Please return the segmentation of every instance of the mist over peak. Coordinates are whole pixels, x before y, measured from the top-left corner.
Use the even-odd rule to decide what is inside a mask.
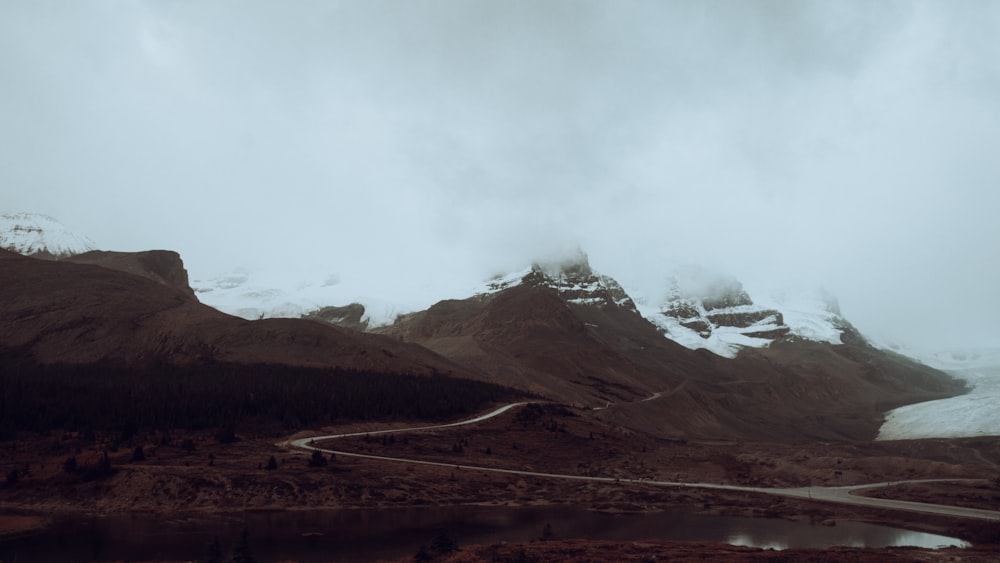
[[[446,0],[414,10],[389,3],[255,3],[236,14],[198,4],[151,0],[121,8],[81,2],[56,13],[37,2],[5,3],[0,9],[0,105],[3,205],[8,210],[34,209],[61,219],[113,251],[178,250],[194,279],[208,279],[243,265],[254,272],[337,273],[350,295],[404,293],[447,297],[500,273],[584,247],[595,271],[612,272],[625,287],[662,288],[668,260],[707,265],[738,277],[756,302],[758,280],[827,288],[838,296],[843,313],[866,332],[887,334],[922,348],[988,345],[999,341],[1000,263],[997,257],[1000,164],[992,152],[1000,142],[1000,73],[995,65],[1000,39],[991,25],[1000,15],[993,3],[838,2],[776,7],[764,4],[692,6],[685,2],[594,4],[560,1],[511,5]]]
[[[532,263],[532,269],[539,271],[550,277],[569,276],[576,276],[585,277],[593,274],[587,254],[579,246],[576,250],[562,257],[536,261]]]

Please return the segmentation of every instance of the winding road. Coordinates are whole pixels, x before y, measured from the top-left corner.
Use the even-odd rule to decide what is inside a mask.
[[[411,464],[445,467],[462,470],[499,473],[543,478],[624,484],[638,484],[650,486],[680,487],[747,492],[835,503],[958,517],[1000,521],[999,511],[858,496],[852,493],[860,490],[877,488],[906,483],[979,481],[975,479],[923,479],[833,487],[769,488],[707,483],[698,483],[574,475],[499,468],[364,454],[318,447],[317,442],[349,437],[444,429],[478,423],[500,415],[526,403],[509,404],[467,420],[444,424],[411,428],[401,428],[306,437],[282,442],[279,446],[329,453],[341,456]]]

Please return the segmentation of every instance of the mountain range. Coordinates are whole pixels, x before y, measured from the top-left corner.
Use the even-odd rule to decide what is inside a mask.
[[[777,301],[756,303],[737,280],[723,276],[679,276],[668,281],[659,299],[633,299],[614,278],[594,272],[583,252],[557,263],[536,263],[522,271],[490,280],[472,294],[438,302],[424,310],[398,315],[391,324],[370,326],[362,305],[327,303],[298,318],[243,320],[198,302],[206,293],[193,290],[179,255],[168,250],[131,253],[96,251],[84,244],[72,252],[39,236],[32,245],[6,245],[22,255],[0,250],[0,286],[9,297],[0,307],[0,346],[7,355],[43,363],[113,362],[138,369],[151,364],[260,363],[448,376],[489,381],[585,409],[620,426],[662,437],[779,440],[867,440],[876,437],[886,410],[912,403],[958,395],[965,387],[944,373],[903,356],[873,347],[840,313],[833,298],[821,294],[788,307]],[[30,217],[20,213],[18,222],[27,225]]]

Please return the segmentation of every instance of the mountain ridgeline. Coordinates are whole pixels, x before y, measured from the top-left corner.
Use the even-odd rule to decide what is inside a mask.
[[[944,374],[901,356],[875,349],[827,303],[821,311],[825,340],[808,339],[786,324],[781,311],[755,306],[740,284],[731,279],[710,287],[705,299],[668,297],[655,314],[640,315],[640,308],[614,279],[594,273],[584,257],[577,261],[554,266],[537,264],[525,272],[492,281],[486,291],[467,299],[443,301],[424,311],[402,316],[393,324],[375,331],[424,346],[471,369],[485,373],[493,381],[594,410],[594,414],[630,428],[666,437],[734,438],[780,440],[833,439],[866,440],[875,437],[887,408],[962,393],[963,385]],[[681,346],[670,337],[678,325],[678,303],[702,317],[699,339],[707,340],[727,331],[731,342],[747,343],[731,359],[708,351],[709,346]]]
[[[536,264],[527,270],[491,280],[481,292],[466,298],[441,301],[428,309],[399,316],[392,325],[369,327],[362,304],[323,307],[305,319],[248,320],[226,315],[197,301],[179,255],[168,251],[121,253],[82,248],[78,252],[42,260],[0,250],[0,287],[8,297],[0,305],[0,344],[5,360],[4,405],[18,402],[17,390],[39,389],[26,382],[85,374],[79,381],[96,381],[93,374],[105,371],[110,382],[127,382],[126,372],[159,385],[168,380],[212,379],[218,365],[234,385],[243,372],[248,385],[267,387],[261,380],[286,381],[291,388],[306,377],[334,404],[340,392],[319,383],[327,372],[331,381],[369,381],[373,390],[398,377],[433,379],[436,385],[482,386],[461,394],[469,403],[453,412],[491,400],[529,395],[571,405],[624,427],[662,437],[796,441],[807,440],[870,440],[876,436],[886,410],[906,404],[961,394],[964,384],[908,358],[874,348],[840,314],[834,300],[823,294],[805,307],[756,302],[736,279],[714,276],[693,285],[680,278],[668,280],[659,299],[633,299],[615,279],[594,272],[583,253],[560,263]],[[220,412],[235,409],[292,426],[332,421],[350,409],[312,409],[298,417],[285,407],[237,406],[193,388],[189,391]],[[423,416],[414,409],[368,410],[388,417]],[[175,415],[151,405],[161,424]],[[425,385],[413,400],[425,393],[442,394],[441,388]],[[267,393],[292,399],[271,386]],[[3,425],[10,432],[19,427],[8,420]],[[442,416],[448,408],[435,408],[433,416]]]
[[[340,329],[316,321],[288,319],[249,321],[229,316],[198,303],[189,289],[176,287],[170,277],[134,271],[136,264],[147,264],[151,254],[96,256],[104,266],[93,265],[94,256],[83,255],[82,263],[27,258],[0,249],[0,287],[8,297],[0,305],[0,433],[8,437],[20,431],[48,432],[53,430],[123,432],[129,429],[196,429],[235,425],[267,432],[280,432],[348,420],[445,419],[465,415],[497,402],[513,400],[525,394],[493,384],[417,345],[401,343],[389,338]]]

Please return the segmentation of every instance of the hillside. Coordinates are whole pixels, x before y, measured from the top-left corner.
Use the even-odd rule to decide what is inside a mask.
[[[178,253],[164,250],[154,250],[138,252],[118,252],[95,250],[63,258],[63,260],[74,263],[95,265],[132,274],[155,281],[173,288],[193,297],[194,293],[189,284],[188,273]]]
[[[754,303],[738,283],[730,279],[698,295],[674,293],[657,314],[637,304],[613,278],[593,272],[584,256],[561,264],[541,265],[490,282],[481,292],[467,299],[442,301],[423,311],[400,316],[395,324],[364,332],[363,307],[332,308],[313,319],[271,319],[251,321],[227,315],[200,303],[187,284],[187,274],[178,255],[163,250],[138,253],[90,252],[59,261],[46,261],[1,253],[0,288],[12,297],[0,304],[0,348],[44,364],[201,365],[208,363],[285,365],[382,373],[445,374],[509,386],[557,401],[592,409],[593,414],[626,427],[660,436],[781,440],[832,439],[867,440],[876,436],[886,410],[920,401],[950,397],[963,391],[962,385],[938,371],[870,346],[845,319],[829,308],[807,315],[787,315],[778,309]],[[677,336],[677,330],[696,331],[708,342],[719,332],[752,340],[738,346],[732,338],[719,340],[729,353],[721,356]],[[353,328],[335,327],[328,321],[340,322]]]
[[[0,347],[45,364],[112,362],[123,365],[165,364],[182,365],[200,362],[260,363],[420,374],[437,373],[476,377],[470,372],[421,347],[379,336],[341,329],[316,321],[288,319],[249,321],[227,315],[199,303],[188,290],[147,277],[89,264],[39,260],[0,250],[0,288],[7,297],[0,304]],[[142,254],[131,257],[104,254],[120,264],[139,262],[154,255]]]
[[[745,349],[732,360],[702,349],[689,349],[664,336],[663,329],[640,315],[633,301],[613,279],[595,274],[585,263],[552,269],[541,266],[493,282],[487,291],[467,299],[443,301],[422,312],[402,316],[393,325],[376,331],[427,347],[467,367],[484,371],[494,381],[594,409],[595,414],[624,426],[662,436],[788,440],[813,439],[868,440],[875,437],[885,410],[906,403],[954,395],[964,388],[942,372],[871,347],[844,323],[842,343],[808,340],[783,330],[770,335],[769,346]]]

